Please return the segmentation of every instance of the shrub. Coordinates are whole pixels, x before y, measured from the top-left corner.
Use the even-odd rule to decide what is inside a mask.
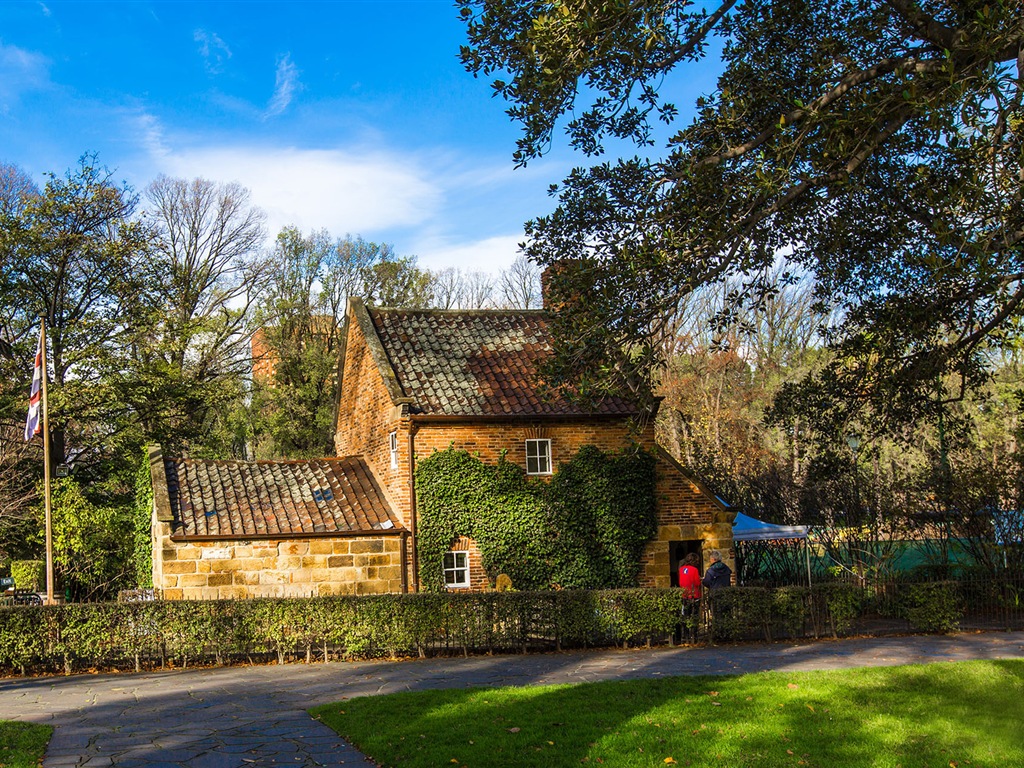
[[[956,631],[964,614],[964,606],[959,594],[958,583],[950,581],[911,584],[906,588],[904,606],[905,616],[914,628],[921,631],[946,633]]]
[[[862,587],[842,582],[818,583],[811,589],[812,610],[816,635],[820,634],[823,627],[827,626],[834,638],[848,633],[854,620],[860,615],[864,605],[864,592]]]
[[[39,591],[45,582],[45,562],[37,560],[11,561],[11,577],[15,580],[15,588],[35,591]]]

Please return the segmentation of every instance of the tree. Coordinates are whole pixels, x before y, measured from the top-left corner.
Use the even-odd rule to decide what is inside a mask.
[[[499,285],[503,304],[509,308],[532,309],[538,308],[542,305],[541,286],[541,271],[536,264],[532,262],[524,256],[519,255],[508,269],[502,272],[499,279]]]
[[[667,137],[663,156],[622,159],[575,170],[561,186],[557,210],[528,224],[528,254],[544,266],[566,261],[552,276],[551,291],[561,309],[552,322],[559,349],[552,371],[595,396],[609,389],[648,393],[675,305],[697,286],[740,278],[731,298],[735,305],[760,306],[779,253],[816,278],[817,296],[840,302],[844,318],[829,339],[837,360],[815,384],[823,399],[840,404],[831,419],[837,424],[866,409],[879,429],[898,430],[901,422],[930,417],[984,379],[986,347],[1015,339],[1024,301],[1023,147],[1024,17],[1016,0],[988,3],[929,0],[775,0],[742,4],[724,0],[707,8],[661,0],[615,3],[459,0],[469,39],[461,58],[473,74],[501,74],[493,89],[512,103],[508,113],[524,128],[513,158],[522,165],[544,153],[563,117],[571,145],[590,155],[600,155],[607,140],[627,139],[644,149]],[[694,122],[679,129],[679,111],[659,93],[719,43],[724,71],[713,94],[698,100]],[[941,387],[948,373],[957,382],[951,391]]]
[[[20,207],[0,211],[0,262],[5,266],[0,276],[0,306],[14,340],[18,361],[31,361],[40,317],[46,320],[51,381],[50,394],[51,451],[54,464],[64,463],[66,457],[94,467],[117,451],[112,449],[127,424],[127,408],[110,390],[108,372],[122,366],[124,348],[140,316],[140,297],[145,293],[150,230],[134,217],[137,199],[130,188],[114,184],[110,172],[97,165],[95,156],[85,155],[63,178],[51,174],[41,194],[27,192]],[[22,362],[13,364],[13,380],[23,382],[26,392],[32,368]]]
[[[432,282],[430,272],[417,266],[415,257],[395,257],[392,246],[385,244],[380,246],[381,250],[380,258],[365,268],[361,274],[363,293],[367,300],[381,306],[396,308],[420,308],[429,306],[432,300]]]
[[[336,417],[338,370],[348,296],[366,295],[390,306],[424,306],[429,296],[430,274],[416,267],[413,259],[395,257],[392,247],[350,236],[334,239],[325,230],[305,235],[293,227],[286,227],[279,233],[269,260],[271,280],[258,308],[259,341],[253,348],[262,350],[255,364],[263,367],[263,374],[254,375],[254,397],[256,452],[261,457],[317,457],[332,454]]]
[[[214,440],[230,409],[242,396],[242,383],[249,366],[249,342],[252,332],[253,309],[267,271],[260,253],[265,237],[263,212],[251,203],[249,192],[238,184],[219,184],[199,178],[189,181],[161,176],[145,190],[155,236],[146,297],[147,321],[137,326],[132,345],[133,363],[119,379],[121,391],[137,410],[148,440],[156,440],[172,453],[201,448]],[[244,441],[232,450],[237,454],[244,450]]]

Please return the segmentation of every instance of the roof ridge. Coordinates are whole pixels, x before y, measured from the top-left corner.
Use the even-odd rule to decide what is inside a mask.
[[[543,309],[502,309],[498,308],[458,309],[415,308],[385,307],[367,306],[368,311],[375,312],[438,315],[547,315],[549,310]]]
[[[352,454],[344,456],[329,456],[306,459],[267,459],[255,460],[233,459],[208,459],[192,457],[164,457],[164,462],[174,462],[198,464],[212,464],[220,466],[245,465],[290,465],[309,464],[319,462],[326,462],[337,463],[342,461],[355,459],[365,461],[363,454]]]

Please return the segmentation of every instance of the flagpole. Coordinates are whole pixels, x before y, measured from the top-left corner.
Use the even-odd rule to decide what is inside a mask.
[[[45,526],[46,570],[46,605],[54,605],[52,529],[50,435],[48,423],[47,386],[47,360],[45,319],[41,317],[41,339],[40,343],[42,363],[41,392],[41,399],[43,430],[44,462]]]

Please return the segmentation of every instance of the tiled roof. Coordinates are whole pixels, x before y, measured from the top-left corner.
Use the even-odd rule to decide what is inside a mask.
[[[537,374],[538,364],[550,355],[552,346],[545,311],[461,310],[406,310],[370,308],[369,313],[379,338],[405,396],[412,399],[417,412],[434,415],[479,416],[562,416],[636,413],[636,408],[622,400],[608,399],[591,410],[559,397],[547,399],[541,394]]]
[[[273,461],[255,462],[164,459],[170,505],[173,516],[172,535],[178,537],[205,536],[230,536],[234,537],[369,532],[401,528],[367,464],[359,457],[305,461]]]

